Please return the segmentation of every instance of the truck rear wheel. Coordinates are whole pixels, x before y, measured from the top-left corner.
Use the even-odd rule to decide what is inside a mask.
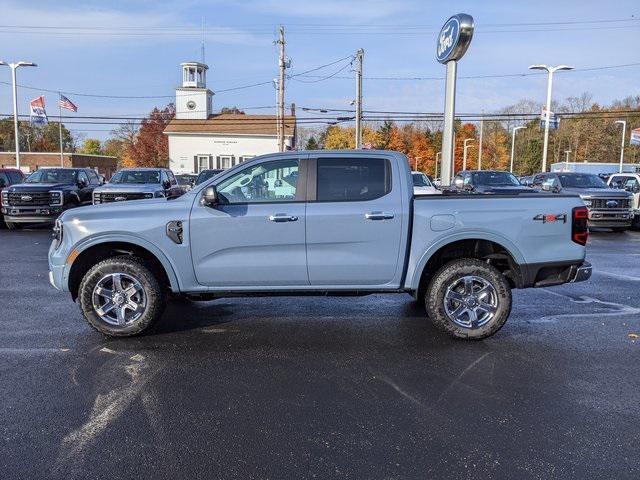
[[[140,334],[148,328],[160,318],[165,308],[166,296],[161,284],[151,270],[138,258],[124,255],[108,258],[95,265],[84,276],[79,288],[79,305],[84,317],[93,328],[106,335],[114,337],[126,337]]]
[[[452,261],[443,266],[433,277],[426,291],[425,304],[428,316],[436,327],[454,337],[472,340],[479,340],[493,335],[503,326],[510,314],[512,302],[511,289],[505,277],[493,266],[478,259],[467,258]]]

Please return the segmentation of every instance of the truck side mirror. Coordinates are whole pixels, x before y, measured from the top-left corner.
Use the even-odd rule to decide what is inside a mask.
[[[217,192],[215,187],[207,187],[204,191],[202,195],[201,203],[205,206],[212,207],[216,206],[219,202]]]
[[[166,190],[171,188],[171,184],[169,180],[165,180],[162,184],[163,188]]]
[[[78,180],[78,186],[81,188],[86,188],[88,185],[87,181],[85,179],[82,179]]]

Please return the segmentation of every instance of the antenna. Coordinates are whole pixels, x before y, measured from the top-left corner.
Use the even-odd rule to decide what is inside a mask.
[[[201,45],[201,63],[205,64],[205,20],[204,15],[201,19],[201,30],[202,34]]]

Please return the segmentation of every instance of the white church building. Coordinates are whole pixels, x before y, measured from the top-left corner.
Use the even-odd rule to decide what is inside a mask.
[[[254,156],[278,151],[277,136],[277,117],[273,115],[256,115],[236,113],[213,113],[213,92],[206,87],[206,74],[209,66],[198,62],[182,63],[182,86],[176,89],[176,117],[166,126],[164,133],[168,136],[170,168],[177,174],[188,173],[197,173],[205,169],[223,169],[231,167]],[[287,115],[285,119],[285,144],[288,149],[295,148],[296,132],[296,124],[295,115]]]

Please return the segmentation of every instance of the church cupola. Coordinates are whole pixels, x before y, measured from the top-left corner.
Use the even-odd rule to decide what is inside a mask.
[[[182,75],[182,83],[181,87],[176,88],[176,119],[186,119],[203,120],[208,118],[212,112],[212,100],[213,92],[206,87],[206,73],[208,69],[208,65],[198,62],[187,62],[181,63]]]

